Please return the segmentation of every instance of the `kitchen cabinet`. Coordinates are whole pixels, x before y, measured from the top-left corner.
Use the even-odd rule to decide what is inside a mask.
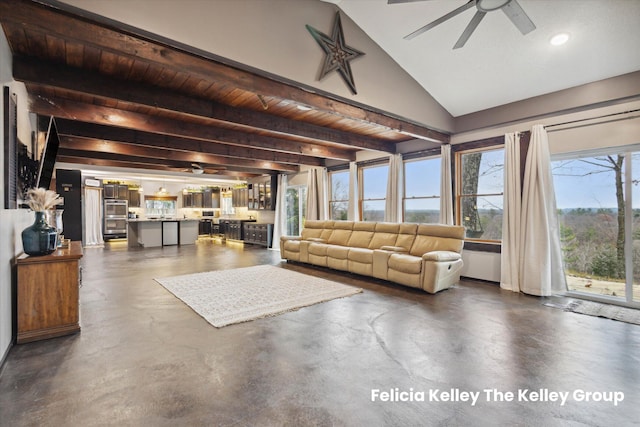
[[[212,223],[210,219],[201,219],[199,222],[198,230],[198,234],[201,235],[211,235],[212,233]]]
[[[232,190],[232,207],[248,207],[248,188],[237,188]]]
[[[190,208],[193,202],[193,200],[192,193],[183,193],[182,196],[182,207],[185,208]]]
[[[111,184],[103,184],[103,198],[107,199],[128,200],[129,196],[129,189],[127,185],[110,183]]]
[[[178,245],[179,239],[179,225],[178,221],[162,221],[162,246],[174,245]]]
[[[190,207],[197,208],[202,208],[203,206],[203,193],[201,192],[195,192],[193,193],[192,194],[192,206]]]
[[[244,229],[243,224],[247,222],[253,222],[256,220],[240,220],[228,219],[220,220],[220,233],[222,233],[226,239],[237,240],[244,240]]]
[[[220,193],[219,189],[205,189],[202,194],[202,207],[205,208],[220,209]]]
[[[185,245],[194,244],[198,238],[198,221],[183,221],[185,220],[179,222],[179,230],[178,234],[179,238],[179,245]]]
[[[72,241],[68,248],[61,248],[48,255],[42,256],[30,256],[23,254],[16,259],[17,281],[17,344],[72,334],[80,331],[79,318],[79,288],[81,280],[81,275],[79,262],[83,255],[82,245],[81,241]]]
[[[198,236],[198,230],[199,220],[188,218],[171,220],[165,219],[132,219],[128,221],[128,247],[143,247],[147,248],[168,245],[184,245],[195,244]]]
[[[253,180],[248,184],[248,197],[247,206],[249,210],[275,210],[275,206],[277,190],[277,176],[273,175],[265,179]]]
[[[256,223],[246,222],[244,225],[244,242],[247,243],[265,246],[266,247],[271,247],[272,243],[273,228],[273,224],[260,223]]]
[[[141,201],[140,192],[136,189],[131,189],[129,190],[128,191],[128,207],[131,208],[139,208],[140,206]]]
[[[182,202],[183,200],[182,207],[185,208],[202,208],[208,206],[204,206],[204,192],[188,192],[182,194]]]

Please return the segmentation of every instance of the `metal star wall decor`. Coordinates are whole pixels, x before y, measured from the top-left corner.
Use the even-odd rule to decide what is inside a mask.
[[[346,83],[353,94],[357,94],[352,72],[349,62],[365,53],[346,45],[345,41],[339,12],[337,12],[333,27],[332,35],[330,37],[307,24],[306,27],[321,48],[325,52],[325,56],[322,68],[318,80],[322,80],[326,75],[336,70]]]

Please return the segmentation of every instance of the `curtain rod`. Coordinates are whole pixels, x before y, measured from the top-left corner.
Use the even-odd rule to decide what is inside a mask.
[[[551,125],[545,126],[545,129],[566,125],[605,118],[618,116],[632,113],[639,112],[640,109],[635,109],[622,112],[608,114],[595,117],[588,118],[575,120]],[[562,130],[571,129],[599,124],[612,122],[629,119],[635,118],[640,116],[631,116],[633,117],[618,118],[618,119],[595,123],[591,123],[578,126],[574,126],[567,128],[553,130],[549,130],[549,132],[553,132]]]

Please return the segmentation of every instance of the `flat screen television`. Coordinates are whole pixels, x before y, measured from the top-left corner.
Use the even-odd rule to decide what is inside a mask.
[[[54,170],[58,150],[60,143],[54,118],[51,117],[48,128],[46,140],[40,161],[37,182],[37,187],[49,189]]]

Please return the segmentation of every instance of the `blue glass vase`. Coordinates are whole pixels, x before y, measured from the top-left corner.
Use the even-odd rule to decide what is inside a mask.
[[[45,212],[39,211],[35,213],[35,220],[33,224],[22,231],[22,240],[24,252],[29,255],[34,256],[46,255],[51,253],[56,250],[57,242],[57,232],[55,228],[48,226]]]

